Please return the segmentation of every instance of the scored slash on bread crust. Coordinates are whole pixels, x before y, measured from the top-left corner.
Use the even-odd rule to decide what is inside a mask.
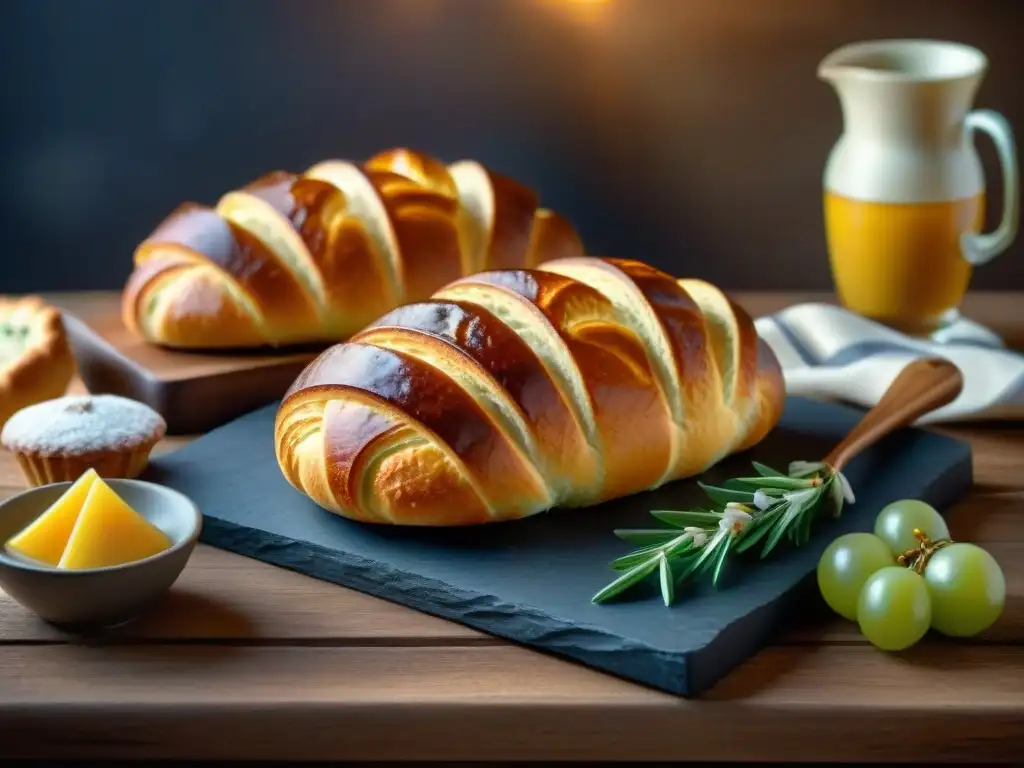
[[[380,152],[361,165],[335,160],[320,162],[299,175],[277,171],[222,196],[213,209],[187,202],[171,213],[135,250],[133,271],[121,296],[124,325],[151,343],[180,348],[237,348],[343,340],[395,306],[425,299],[436,289],[462,276],[488,269],[534,266],[546,260],[584,254],[575,229],[555,212],[540,207],[537,195],[527,187],[469,160],[447,166],[427,155],[402,148]]]
[[[15,412],[26,406],[63,395],[75,373],[74,359],[59,310],[35,296],[0,297],[0,333],[18,331],[19,339],[9,342],[17,347],[13,353],[0,358],[0,429]]]
[[[700,280],[678,280],[646,264],[633,260],[572,257],[544,263],[536,268],[488,271],[456,279],[424,301],[398,307],[313,361],[294,382],[279,407],[275,428],[276,455],[287,480],[325,509],[361,521],[408,525],[465,525],[521,518],[555,507],[588,506],[699,474],[728,454],[756,445],[778,421],[784,404],[784,383],[777,359],[757,335],[752,319],[715,287]]]

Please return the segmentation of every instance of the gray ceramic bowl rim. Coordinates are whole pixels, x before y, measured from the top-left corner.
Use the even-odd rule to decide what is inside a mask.
[[[176,490],[156,483],[135,479],[113,478],[102,478],[113,487],[126,484],[144,488],[154,488],[175,498],[181,503],[182,507],[192,511],[193,523],[190,533],[179,542],[160,552],[145,558],[117,565],[83,569],[61,569],[34,564],[8,555],[4,548],[5,542],[0,543],[0,560],[5,565],[26,571],[51,574],[59,578],[71,578],[97,574],[129,570],[166,557],[194,544],[197,540],[202,528],[202,515],[197,505],[188,497]],[[30,488],[0,502],[0,515],[6,506],[23,497],[37,493],[42,490],[62,486],[71,487],[73,480]]]

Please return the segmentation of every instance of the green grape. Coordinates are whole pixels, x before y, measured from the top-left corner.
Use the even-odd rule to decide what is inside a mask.
[[[888,651],[899,651],[910,647],[920,640],[928,630],[931,622],[931,601],[928,588],[922,576],[910,569],[894,565],[879,570],[869,577],[861,591],[858,602],[857,619],[862,634],[875,646]]]
[[[958,637],[974,636],[991,626],[1002,612],[1005,600],[1005,577],[997,561],[983,548],[967,543],[954,543],[939,549],[931,555],[924,570],[924,577],[932,602],[932,627],[943,634]]]
[[[912,531],[916,528],[933,541],[949,538],[949,532],[945,522],[939,513],[925,502],[913,499],[894,501],[882,509],[876,519],[874,533],[888,544],[893,553],[898,556],[907,550],[918,546],[919,542]]]
[[[895,558],[885,541],[869,533],[849,533],[839,537],[830,544],[819,561],[817,572],[818,586],[825,601],[837,614],[856,622],[858,598],[863,585],[872,574],[881,569],[895,564]]]

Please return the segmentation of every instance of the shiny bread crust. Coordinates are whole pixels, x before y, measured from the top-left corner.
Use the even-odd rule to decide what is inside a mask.
[[[275,448],[280,468],[289,482],[327,510],[360,521],[398,525],[457,526],[517,519],[556,507],[588,506],[699,474],[728,455],[757,444],[781,417],[785,393],[779,362],[757,334],[751,317],[714,286],[699,280],[679,280],[639,261],[570,256],[527,269],[492,270],[455,279],[426,300],[397,307],[312,361],[284,396],[275,420]]]
[[[182,349],[225,349],[340,341],[399,304],[423,300],[444,284],[479,270],[531,267],[550,259],[583,254],[580,239],[572,226],[558,214],[540,207],[537,195],[527,187],[469,160],[446,165],[425,154],[403,148],[380,152],[361,165],[330,159],[297,174],[276,171],[222,196],[213,208],[187,202],[178,207],[135,249],[133,270],[122,292],[122,320],[129,329],[151,343]]]

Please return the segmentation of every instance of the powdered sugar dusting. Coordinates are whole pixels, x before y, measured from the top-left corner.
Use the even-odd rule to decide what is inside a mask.
[[[9,419],[0,434],[0,441],[9,449],[52,455],[78,455],[105,450],[130,449],[163,436],[166,430],[166,423],[160,415],[144,404],[114,395],[82,395],[61,397],[23,408]]]

